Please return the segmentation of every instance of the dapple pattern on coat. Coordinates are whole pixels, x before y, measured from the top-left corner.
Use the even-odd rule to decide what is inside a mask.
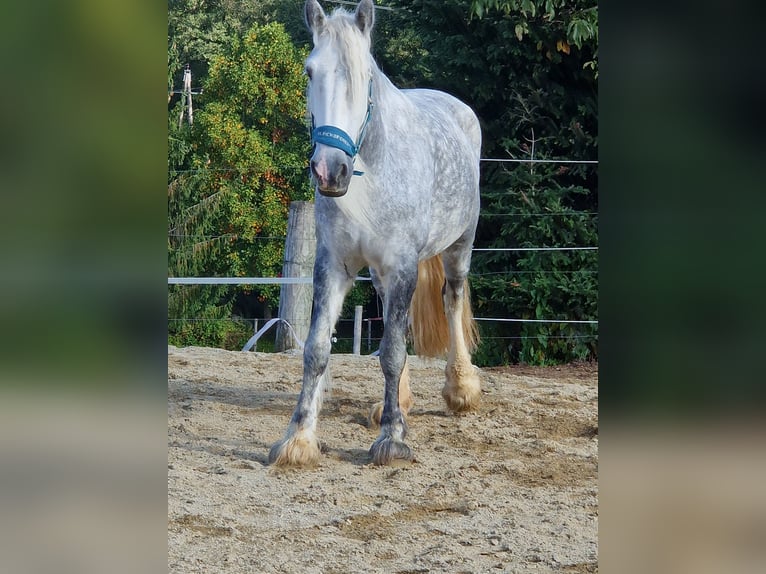
[[[421,283],[438,281],[436,293],[442,292],[442,303],[433,324],[448,331],[449,348],[423,340],[415,343],[420,355],[447,354],[446,381],[443,392],[447,406],[454,411],[477,409],[482,391],[470,357],[476,334],[468,298],[466,281],[479,211],[479,166],[481,135],[478,119],[469,107],[444,92],[422,89],[398,90],[380,70],[370,54],[371,33],[375,19],[372,1],[362,0],[353,14],[340,8],[328,17],[316,0],[306,1],[304,18],[312,34],[314,47],[305,64],[309,79],[308,106],[313,126],[329,127],[329,131],[354,140],[357,156],[324,140],[315,142],[310,168],[315,186],[317,250],[314,274],[314,298],[310,331],[305,346],[302,391],[284,438],[272,447],[268,460],[278,466],[314,466],[321,456],[316,429],[330,356],[332,331],[354,277],[362,267],[369,266],[375,288],[384,303],[384,333],[380,347],[380,362],[385,381],[383,402],[371,410],[371,423],[380,425],[380,434],[369,450],[374,464],[390,464],[397,460],[413,460],[413,453],[404,441],[408,430],[405,415],[412,404],[406,360],[409,307],[433,292]],[[440,274],[428,271],[436,263]]]

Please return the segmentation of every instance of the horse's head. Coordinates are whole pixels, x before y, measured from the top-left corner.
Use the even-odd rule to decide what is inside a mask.
[[[320,194],[337,198],[347,192],[353,173],[353,160],[357,153],[371,112],[370,95],[371,60],[370,51],[370,35],[374,19],[374,8],[371,0],[362,0],[353,14],[337,9],[329,18],[316,0],[307,0],[305,7],[305,21],[313,36],[313,49],[306,61],[306,72],[309,78],[308,109],[312,119],[312,142],[315,147],[309,164]]]

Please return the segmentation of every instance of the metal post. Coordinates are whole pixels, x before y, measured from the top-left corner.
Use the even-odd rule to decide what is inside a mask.
[[[362,317],[363,312],[363,308],[360,304],[355,307],[354,327],[353,344],[353,354],[358,355],[360,354],[361,346]]]
[[[368,329],[367,330],[367,351],[369,352],[371,349],[371,337],[372,323],[371,319],[366,319]]]

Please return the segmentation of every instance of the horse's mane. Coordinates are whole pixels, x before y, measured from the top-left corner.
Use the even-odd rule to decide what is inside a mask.
[[[354,15],[343,8],[336,8],[326,21],[321,37],[327,36],[329,41],[337,45],[341,62],[346,72],[348,81],[355,100],[359,97],[367,97],[367,77],[371,65],[370,60],[369,45],[356,25]]]

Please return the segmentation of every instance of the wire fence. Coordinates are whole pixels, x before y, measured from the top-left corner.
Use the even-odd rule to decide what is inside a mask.
[[[534,164],[589,165],[598,165],[599,160],[581,160],[559,159],[513,158],[480,158],[479,162],[486,163],[501,163]],[[219,172],[224,173],[228,172],[245,173],[259,171],[255,168],[216,168],[204,167],[206,168],[182,169],[169,170],[168,173],[173,175],[184,174],[210,173]],[[308,170],[308,164],[303,165],[286,165],[278,166],[279,169],[292,170]]]
[[[167,277],[168,285],[274,285],[311,284],[314,280],[309,277]],[[598,326],[598,320],[576,320],[564,318],[537,319],[484,317],[475,317],[475,321],[507,323],[522,323],[560,325],[585,325]],[[259,318],[227,317],[223,318],[176,317],[167,319],[170,322],[226,322],[252,324],[254,333],[258,332],[258,325],[269,320],[269,318]],[[547,339],[562,340],[594,340],[599,337],[595,332],[590,334],[558,335],[524,335],[483,337],[487,340],[528,340],[543,337]],[[583,247],[490,248],[473,250],[482,252],[533,251],[545,252],[578,250],[597,251],[598,246]],[[533,271],[515,270],[481,273],[473,273],[468,276],[479,277],[498,275],[555,273],[562,274],[595,273],[599,271],[586,269],[573,271],[559,270],[537,270]],[[372,350],[373,343],[378,344],[381,340],[380,336],[372,337],[373,321],[382,321],[382,317],[362,319],[367,326],[367,350]],[[333,343],[352,341],[352,337],[334,336]],[[356,276],[356,281],[371,281],[369,276]],[[354,319],[340,318],[338,323],[352,323]]]
[[[168,277],[168,285],[263,285],[312,284],[312,277],[285,278],[281,277]],[[473,252],[478,255],[495,252],[509,253],[518,252],[598,252],[598,246],[520,246],[503,248],[474,247]],[[578,320],[565,318],[531,319],[520,318],[476,317],[477,322],[522,323],[548,325],[577,325],[597,329],[598,319]],[[484,340],[503,341],[514,341],[544,338],[548,340],[569,340],[592,341],[598,339],[598,333],[579,333],[562,335],[542,334],[495,336],[484,336]],[[562,275],[597,274],[598,269],[558,270],[554,269],[524,270],[508,270],[472,273],[468,277],[482,277],[539,274],[558,274]],[[521,218],[580,217],[596,218],[599,213],[588,211],[560,211],[556,212],[521,213],[481,213],[481,218],[514,217]],[[542,159],[528,158],[481,158],[481,162],[495,164],[501,163],[524,164],[567,164],[598,165],[598,160]],[[186,317],[168,318],[168,322],[228,322],[251,325],[255,334],[258,330],[258,326],[267,322],[269,318],[226,317],[222,318]],[[364,338],[368,351],[381,342],[382,318],[363,318],[367,333]],[[203,235],[182,233],[172,229],[167,237],[177,240],[204,241],[224,239],[237,240],[241,236],[232,233]],[[247,168],[201,168],[197,169],[169,170],[170,174],[174,175],[213,172],[229,172],[246,173],[254,170]],[[246,241],[286,241],[284,236],[247,237]],[[352,341],[353,337],[335,335],[332,343],[344,343]],[[282,169],[305,170],[307,165],[295,166],[281,166]],[[380,322],[377,336],[373,336],[374,322]],[[369,276],[357,276],[356,281],[371,281]],[[353,322],[353,319],[340,318],[338,324]]]
[[[309,277],[167,277],[168,285],[274,285],[311,284],[314,280]],[[598,251],[598,246],[560,246],[554,247],[476,248],[472,251],[481,253],[500,252],[537,252]],[[598,325],[598,320],[542,319],[475,317],[477,321],[508,323],[530,323],[567,325],[571,324]],[[481,277],[523,274],[554,274],[569,275],[598,273],[598,269],[581,269],[577,270],[508,270],[469,274],[469,277]],[[217,322],[221,321],[253,324],[255,333],[258,329],[258,323],[268,320],[264,318],[243,318],[235,317],[221,318],[177,317],[168,319],[169,322]],[[544,335],[548,339],[582,339],[591,340],[599,338],[597,334],[578,334],[576,335]],[[484,337],[489,340],[520,340],[537,338],[541,335],[519,335]],[[368,324],[368,347],[374,342],[378,343],[382,339],[370,335],[374,319],[367,318],[363,320]],[[355,281],[371,281],[370,276],[356,276]],[[352,337],[335,337],[334,341],[351,341]],[[283,237],[265,237],[262,239],[286,239]],[[341,318],[338,322],[347,322],[354,320]]]
[[[213,318],[186,317],[182,318],[169,318],[168,322],[221,322],[239,324],[247,327],[254,335],[259,333],[260,327],[274,320],[270,318],[257,318],[233,317]],[[382,317],[363,318],[363,332],[360,338],[362,343],[368,353],[375,353],[382,339]],[[334,345],[341,344],[350,345],[355,340],[354,336],[348,335],[349,328],[344,328],[342,324],[354,324],[354,319],[341,317],[338,321],[340,328],[333,335],[331,340]],[[475,321],[482,321],[527,322],[557,324],[580,324],[597,325],[598,321],[546,320],[505,319],[475,317]],[[598,339],[598,333],[586,334],[555,335],[548,334],[542,335],[546,340],[568,340],[591,341]],[[511,335],[507,336],[482,336],[482,340],[501,341],[519,341],[535,339],[540,339],[541,335]],[[271,337],[265,339],[268,345],[273,344],[274,332]],[[256,345],[251,345],[250,349],[257,350]],[[339,335],[338,331],[346,333],[346,335]]]
[[[532,340],[547,340],[589,342],[598,340],[598,320],[576,320],[564,318],[538,319],[487,317],[475,317],[476,322],[495,323],[533,324],[564,327],[568,326],[583,327],[597,332],[577,332],[564,335],[549,333],[481,336],[483,341],[506,342]],[[376,353],[383,335],[383,322],[382,317],[363,318],[362,333],[353,333],[353,318],[340,317],[332,338],[333,347],[345,345],[343,352],[350,352],[350,347],[355,340],[360,340],[368,353]],[[269,322],[271,318],[267,317],[168,317],[168,323],[223,323],[240,326],[243,333],[249,332],[255,335],[259,333],[259,327]],[[267,342],[267,350],[271,350],[276,341],[276,330],[262,340]],[[250,348],[257,351],[255,343]]]

